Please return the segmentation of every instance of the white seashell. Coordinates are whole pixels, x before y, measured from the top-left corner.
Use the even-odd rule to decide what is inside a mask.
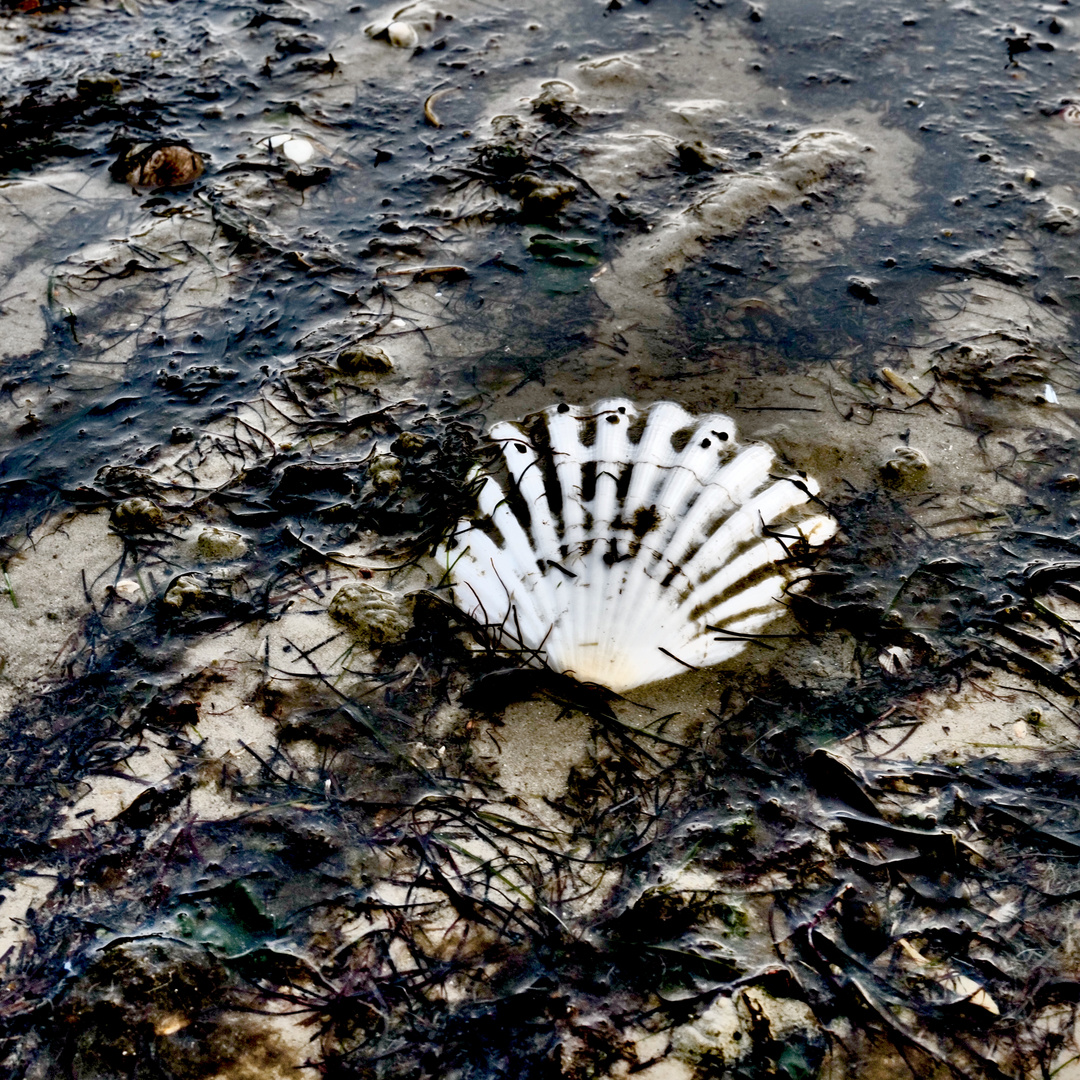
[[[387,30],[389,40],[392,45],[399,48],[412,48],[416,46],[419,40],[419,36],[415,28],[407,22],[401,21],[393,21],[388,25]]]
[[[314,155],[314,147],[308,140],[291,135],[282,134],[270,137],[269,142],[270,148],[278,151],[295,164],[302,165],[308,162]]]
[[[910,674],[913,664],[914,657],[910,650],[897,646],[890,646],[881,652],[878,657],[878,662],[880,666],[887,674],[902,675]]]
[[[529,654],[535,663],[620,691],[730,659],[783,611],[784,572],[775,565],[795,543],[820,544],[834,534],[837,524],[827,515],[805,507],[819,489],[812,479],[773,477],[774,453],[764,445],[739,446],[731,418],[715,414],[694,418],[675,403],[656,403],[642,414],[627,400],[610,400],[585,409],[560,404],[521,424],[499,423],[489,436],[500,443],[510,477],[505,492],[492,475],[481,486],[477,520],[461,522],[443,550],[457,606],[482,624],[497,647]]]

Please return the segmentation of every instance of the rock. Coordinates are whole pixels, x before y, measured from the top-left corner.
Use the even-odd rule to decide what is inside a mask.
[[[930,481],[930,466],[924,454],[915,448],[907,447],[898,447],[894,452],[894,456],[884,463],[879,470],[881,481],[889,489],[902,494],[918,492],[926,489]]]
[[[362,644],[368,647],[377,647],[399,641],[413,624],[408,602],[400,601],[396,596],[366,582],[357,582],[343,586],[334,596],[328,610],[330,617],[350,628]]]
[[[243,537],[236,533],[214,526],[210,526],[201,530],[195,540],[195,549],[197,557],[202,561],[211,562],[231,561],[242,558],[247,554],[248,546]]]
[[[860,300],[868,306],[878,305],[879,299],[874,290],[878,283],[875,279],[860,277],[850,277],[848,281],[847,292],[853,297]]]
[[[368,476],[377,492],[384,494],[388,494],[396,489],[400,485],[402,478],[400,460],[392,455],[381,455],[376,457],[369,467]]]
[[[124,535],[132,535],[153,532],[161,528],[165,522],[162,510],[149,498],[138,496],[121,501],[112,511],[110,522],[115,531]]]

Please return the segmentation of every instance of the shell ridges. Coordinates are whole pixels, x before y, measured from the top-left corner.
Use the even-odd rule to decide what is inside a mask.
[[[527,655],[531,661],[619,691],[725,661],[746,647],[745,635],[756,634],[782,614],[786,572],[777,564],[788,558],[793,543],[820,544],[834,534],[837,523],[810,503],[819,492],[815,481],[804,476],[776,477],[774,453],[762,444],[739,445],[732,420],[720,413],[694,417],[677,404],[662,401],[641,412],[628,400],[610,398],[590,408],[558,404],[519,423],[499,422],[488,433],[501,449],[507,472],[503,482],[488,474],[480,488],[477,517],[461,522],[442,550],[458,607],[481,623],[496,646]]]

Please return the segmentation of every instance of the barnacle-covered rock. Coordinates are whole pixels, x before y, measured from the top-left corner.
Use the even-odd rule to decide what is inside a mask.
[[[113,509],[110,519],[111,526],[118,532],[125,535],[134,535],[152,532],[161,528],[164,523],[164,515],[159,506],[150,499],[142,496],[136,496],[122,501]]]
[[[200,575],[186,574],[174,580],[167,590],[162,600],[163,607],[175,614],[184,613],[190,614],[212,610],[217,606],[219,598],[210,587],[208,582]]]
[[[337,591],[329,606],[329,616],[350,628],[364,646],[376,647],[392,643],[401,639],[413,623],[407,600],[400,600],[394,595],[366,582],[356,582],[344,586]]]
[[[884,485],[890,489],[902,494],[914,493],[926,489],[930,481],[930,465],[924,454],[916,448],[908,447],[898,447],[891,458],[880,467],[879,474]]]
[[[381,494],[389,494],[398,488],[402,482],[401,463],[399,459],[391,455],[378,455],[369,466],[368,475],[375,490]]]
[[[354,375],[363,373],[383,375],[391,373],[394,369],[393,362],[381,348],[367,344],[358,344],[344,348],[339,352],[336,362],[339,369],[343,374]]]
[[[432,442],[431,438],[418,432],[408,431],[402,431],[392,443],[391,449],[394,453],[403,457],[412,457],[419,456]]]
[[[527,218],[542,220],[556,216],[565,206],[575,198],[577,191],[575,186],[567,183],[545,182],[534,176],[527,174],[519,180],[518,185],[522,192],[521,197],[522,211]]]
[[[181,187],[198,179],[204,171],[204,162],[199,154],[186,145],[164,141],[156,141],[130,149],[120,157],[110,170],[114,177],[123,179],[134,187],[157,189]]]
[[[210,526],[201,530],[195,539],[195,552],[199,559],[208,562],[222,562],[243,558],[248,552],[247,542],[237,533],[214,526]]]

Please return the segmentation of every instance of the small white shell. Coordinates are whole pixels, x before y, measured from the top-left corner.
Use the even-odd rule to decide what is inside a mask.
[[[314,155],[315,151],[313,146],[308,140],[291,135],[281,134],[270,137],[269,142],[270,148],[278,151],[295,164],[300,165],[306,164]]]
[[[419,36],[415,28],[409,23],[402,21],[392,21],[387,28],[387,32],[390,43],[396,47],[406,49],[415,47],[419,40]]]
[[[522,424],[500,423],[491,429],[491,438],[501,443],[510,481],[506,491],[489,475],[480,490],[478,519],[462,522],[443,550],[457,606],[480,622],[497,646],[528,655],[554,669],[619,691],[727,660],[781,613],[785,576],[776,565],[796,542],[820,544],[836,531],[831,517],[804,507],[819,489],[809,477],[773,477],[774,453],[763,445],[738,446],[732,420],[716,414],[694,418],[675,403],[656,403],[643,415],[628,401],[612,399],[587,410],[557,405]]]

